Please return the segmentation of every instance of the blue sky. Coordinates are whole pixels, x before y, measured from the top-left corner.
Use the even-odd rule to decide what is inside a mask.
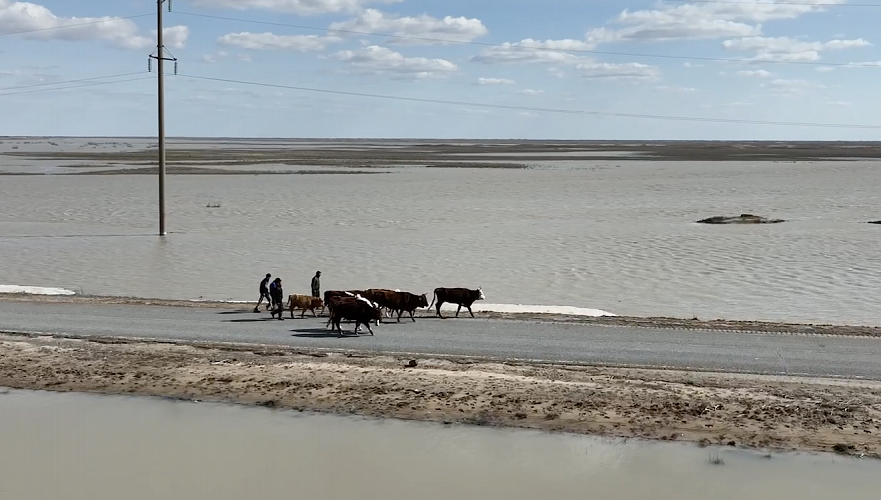
[[[828,128],[653,119],[549,112],[545,109],[733,120],[881,125],[881,102],[876,91],[881,73],[881,53],[876,36],[881,7],[846,6],[848,0],[735,0],[718,2],[562,0],[175,0],[165,16],[166,46],[179,61],[179,76],[167,76],[167,134],[173,136],[373,137],[588,139],[684,139],[877,140],[881,129]],[[156,7],[154,0],[45,0],[32,3],[0,0],[0,95],[5,113],[0,114],[0,135],[155,135],[155,73],[147,73],[147,57],[155,45]],[[404,101],[198,79],[193,76],[345,92],[449,101],[445,104]],[[533,109],[485,108],[460,103],[480,103]],[[131,73],[125,76],[79,83],[72,80]],[[394,39],[366,33],[402,35]],[[738,59],[733,62],[687,58]]]

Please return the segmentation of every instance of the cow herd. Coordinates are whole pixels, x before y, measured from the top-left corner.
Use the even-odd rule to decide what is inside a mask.
[[[293,319],[295,309],[302,309],[301,317],[304,317],[307,310],[317,317],[316,309],[327,310],[329,318],[326,326],[343,336],[340,321],[347,320],[355,323],[354,333],[357,334],[362,323],[369,331],[373,335],[370,323],[377,325],[382,321],[383,314],[390,318],[395,314],[399,323],[404,313],[408,313],[411,320],[415,322],[414,312],[418,309],[436,307],[436,316],[442,318],[441,307],[444,303],[457,304],[456,318],[463,307],[474,317],[471,307],[477,300],[485,300],[485,296],[481,288],[474,290],[463,288],[436,288],[433,293],[432,303],[428,303],[426,294],[419,295],[398,290],[378,289],[356,290],[335,290],[325,291],[323,299],[304,295],[290,295],[287,304]]]

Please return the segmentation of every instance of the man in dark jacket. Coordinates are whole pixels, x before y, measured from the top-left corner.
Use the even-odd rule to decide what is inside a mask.
[[[315,275],[312,279],[311,283],[312,297],[320,297],[320,280],[321,272],[317,271]]]
[[[268,286],[269,281],[271,277],[271,273],[267,273],[264,279],[260,283],[259,288],[259,292],[260,296],[254,310],[255,314],[259,312],[259,307],[265,297],[267,302],[266,307],[267,311],[271,309],[272,301],[269,293]]]
[[[283,315],[284,301],[283,297],[282,280],[278,277],[270,284],[269,291],[272,302],[272,309],[271,316],[274,317],[278,314],[278,320],[284,320]]]

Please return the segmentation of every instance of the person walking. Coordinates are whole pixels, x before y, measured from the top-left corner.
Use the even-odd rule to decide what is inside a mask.
[[[276,277],[274,281],[270,284],[269,291],[272,301],[272,309],[271,316],[274,317],[278,313],[278,320],[284,320],[283,315],[283,295],[282,282],[281,278]]]
[[[320,281],[321,271],[317,271],[315,275],[312,279],[311,284],[312,296],[320,298]]]
[[[260,282],[259,289],[259,293],[260,295],[256,307],[255,305],[254,313],[259,313],[259,307],[265,297],[267,302],[266,307],[267,311],[271,309],[272,303],[268,288],[268,284],[271,277],[271,273],[267,273],[264,279]]]

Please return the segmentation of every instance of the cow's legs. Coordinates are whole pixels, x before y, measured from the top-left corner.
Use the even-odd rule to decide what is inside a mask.
[[[472,318],[474,318],[474,314],[473,313],[470,305],[469,305],[467,306],[466,306]]]
[[[443,319],[444,318],[441,313],[440,310],[441,310],[441,306],[443,303],[442,301],[438,301],[436,305],[436,316],[437,316]]]
[[[457,311],[455,317],[458,318],[462,305],[460,303],[457,308]]]
[[[369,322],[366,322],[364,323],[371,335],[372,337],[374,334],[374,333],[369,324]]]
[[[409,313],[410,316],[412,321],[415,322],[414,313],[414,311],[413,310],[409,311]]]
[[[402,314],[404,313],[403,309],[397,311],[398,315],[397,316],[397,322],[400,323]]]

